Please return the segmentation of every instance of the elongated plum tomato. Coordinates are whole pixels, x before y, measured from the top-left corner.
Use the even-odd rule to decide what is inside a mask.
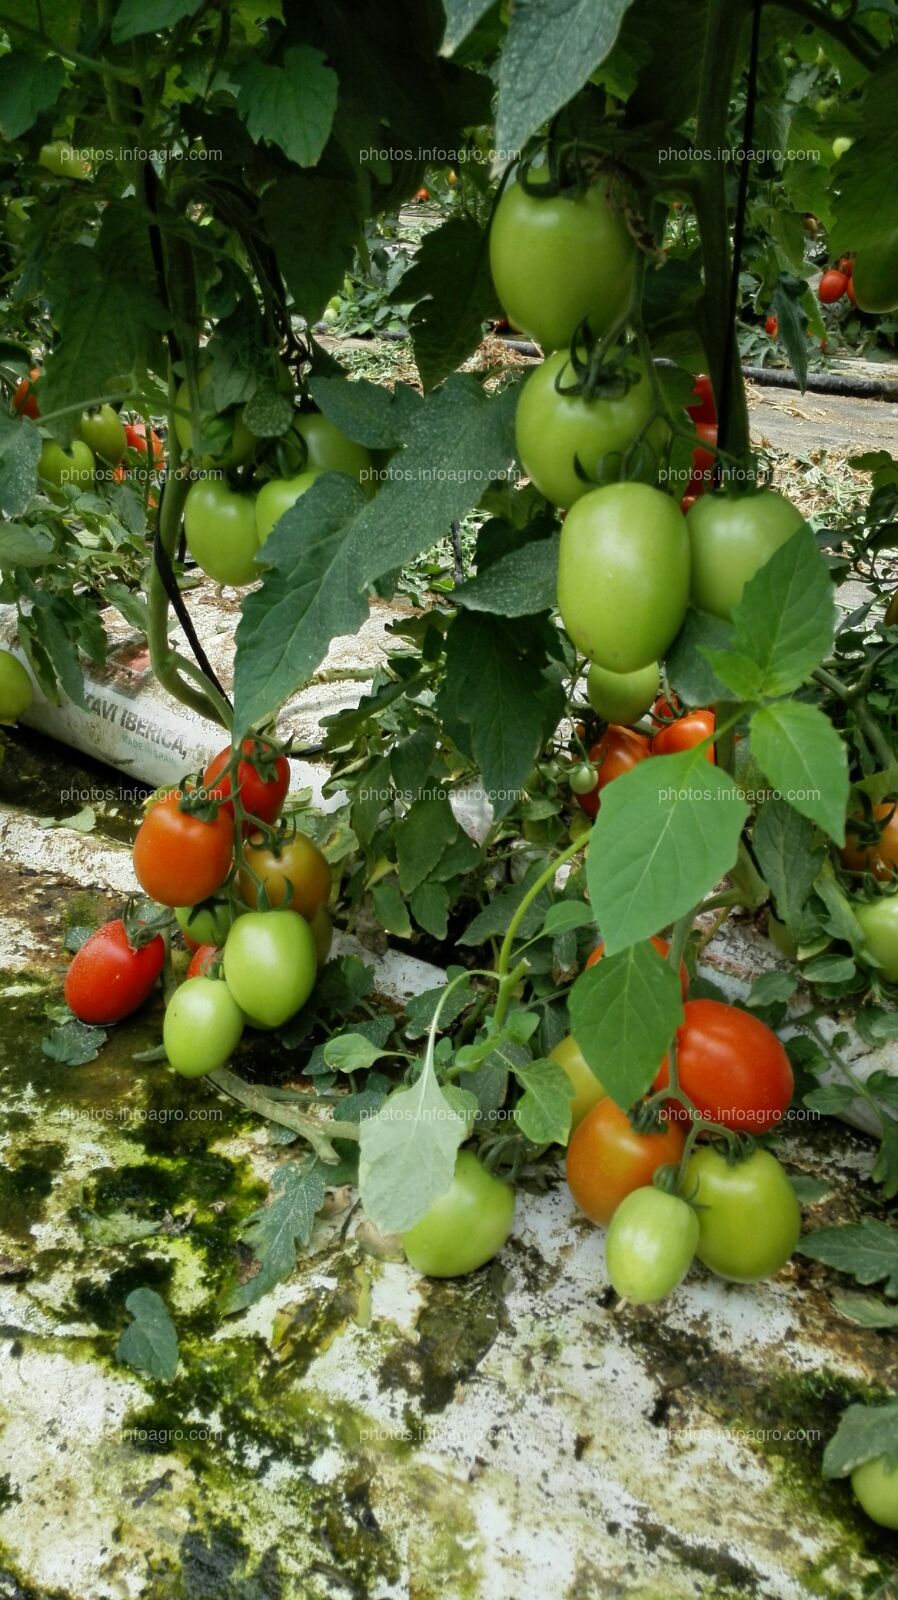
[[[652,936],[650,942],[661,957],[667,961],[670,949],[668,942],[659,936]],[[604,945],[601,941],[595,947],[587,959],[584,968],[589,969],[602,960],[604,956]],[[682,998],[686,999],[689,987],[689,974],[685,963],[681,960],[679,972],[680,985]]]
[[[831,304],[836,302],[846,294],[849,281],[847,275],[835,269],[831,269],[823,273],[818,285],[818,297],[822,304]]]
[[[243,858],[245,866],[262,881],[270,907],[285,907],[298,912],[310,922],[328,902],[332,880],[331,868],[323,854],[311,839],[297,831],[280,838],[276,836],[274,846],[259,833],[253,834],[244,849]],[[249,870],[242,870],[237,878],[241,894],[248,905],[257,905],[258,889]]]
[[[185,504],[184,523],[187,546],[191,556],[209,577],[218,584],[240,586],[254,582],[261,574],[256,565],[258,542],[254,504],[251,497],[232,492],[223,481],[210,478],[194,482],[188,492]]]
[[[581,394],[562,392],[577,380],[566,349],[551,355],[527,377],[519,397],[515,421],[516,451],[525,473],[544,496],[557,505],[567,509],[592,488],[601,472],[606,482],[619,477],[622,455],[647,423],[653,408],[652,389],[642,364],[631,360],[624,369],[632,382],[624,394],[587,397]],[[667,433],[663,422],[654,422],[647,438],[660,451]],[[576,461],[586,478],[577,476]]]
[[[576,502],[565,519],[560,538],[557,600],[564,626],[574,645],[596,664],[610,671],[636,672],[663,656],[683,622],[689,599],[690,553],[686,521],[673,500],[659,489],[629,481],[593,490]]]
[[[193,953],[187,969],[186,978],[190,979],[199,976],[210,976],[212,968],[221,955],[221,951],[219,947],[213,944],[201,944]]]
[[[698,1111],[705,1117],[735,1131],[759,1136],[777,1127],[789,1107],[794,1090],[794,1079],[788,1056],[775,1033],[751,1013],[718,1001],[697,999],[685,1002],[683,1022],[677,1032],[677,1064],[680,1087],[692,1100]],[[668,1084],[668,1061],[666,1055],[652,1086],[656,1091]]]
[[[31,706],[33,699],[33,687],[29,673],[21,661],[8,650],[0,649],[0,724],[14,724]]]
[[[573,1036],[567,1034],[550,1050],[549,1059],[557,1062],[566,1073],[574,1092],[571,1098],[571,1121],[572,1129],[577,1127],[589,1110],[608,1093],[597,1076],[593,1074]]]
[[[105,404],[96,410],[83,413],[79,426],[80,437],[97,456],[110,465],[116,465],[124,455],[126,447],[125,429],[118,415],[111,405]]]
[[[578,195],[574,191],[542,197],[528,193],[514,180],[507,185],[494,214],[489,239],[490,266],[497,295],[509,319],[547,350],[565,349],[585,317],[593,333],[605,333],[626,309],[632,292],[635,264],[635,246],[621,214],[612,208],[604,188],[595,186]],[[547,182],[547,169],[530,169],[529,183]]]
[[[786,1263],[796,1247],[801,1229],[801,1213],[795,1193],[782,1166],[769,1151],[756,1147],[748,1157],[732,1164],[713,1146],[703,1146],[694,1152],[687,1165],[686,1188],[699,1217],[698,1257],[714,1274],[735,1282],[753,1282],[771,1277]]]
[[[898,1531],[898,1468],[889,1469],[887,1458],[882,1455],[866,1461],[857,1466],[851,1474],[851,1485],[856,1498],[867,1515],[882,1527]]]
[[[321,474],[323,469],[311,468],[290,479],[273,479],[264,484],[256,498],[255,514],[257,537],[260,544],[264,542],[275,525],[284,514],[312,485]]]
[[[612,1286],[618,1294],[636,1305],[655,1303],[673,1291],[684,1279],[694,1258],[699,1238],[699,1220],[695,1211],[683,1199],[652,1186],[646,1186],[632,1192],[622,1200],[610,1222],[606,1242],[606,1262]]]
[[[227,1062],[240,1040],[244,1026],[244,1016],[222,979],[201,975],[190,978],[177,989],[168,1004],[163,1021],[163,1043],[169,1063],[183,1077],[198,1077],[219,1069]]]
[[[714,733],[716,724],[715,713],[709,709],[701,709],[690,712],[661,728],[654,736],[652,742],[652,755],[662,755],[680,753],[701,744]],[[713,744],[706,748],[706,758],[712,765],[717,763]]]
[[[35,421],[41,415],[36,395],[32,391],[32,384],[41,377],[41,370],[36,367],[31,369],[30,378],[23,378],[18,384],[13,397],[12,408],[14,414],[28,417]]]
[[[633,673],[615,673],[593,664],[589,668],[586,681],[587,698],[594,711],[608,723],[627,726],[639,720],[652,706],[660,687],[660,674],[657,662],[653,663]]]
[[[578,1207],[594,1222],[607,1226],[621,1201],[633,1191],[651,1183],[655,1171],[661,1166],[678,1162],[683,1152],[685,1139],[681,1128],[673,1122],[663,1126],[661,1131],[643,1134],[633,1128],[627,1115],[609,1096],[596,1103],[572,1133],[567,1151],[566,1174],[569,1187]]]
[[[515,1207],[515,1193],[512,1187],[489,1172],[473,1152],[462,1150],[457,1156],[453,1179],[447,1191],[436,1199],[422,1218],[402,1235],[403,1248],[410,1265],[424,1275],[441,1278],[460,1276],[475,1270],[494,1257],[506,1242],[513,1226]]]
[[[70,484],[82,489],[88,489],[94,480],[95,466],[94,458],[90,448],[81,440],[75,439],[68,451],[52,440],[44,440],[38,463],[38,474],[41,479],[57,488]]]
[[[138,829],[133,846],[133,865],[138,881],[148,896],[163,905],[175,907],[186,901],[193,905],[214,895],[228,876],[232,862],[233,820],[222,808],[208,821],[179,808],[180,791],[171,791],[152,805]]]
[[[224,948],[223,967],[225,980],[236,1002],[253,1026],[268,1029],[279,1027],[304,1005],[313,989],[318,969],[317,951],[309,923],[294,911],[272,910],[264,912],[248,912],[237,919],[228,934]]]
[[[841,852],[842,865],[848,870],[855,872],[869,871],[880,881],[888,881],[898,873],[898,801],[888,801],[872,807],[872,825],[865,825],[861,812],[849,818],[846,827],[846,843]]]
[[[287,758],[274,752],[272,746],[263,740],[248,738],[242,742],[241,753],[247,759],[241,759],[237,768],[237,786],[242,806],[250,818],[270,824],[280,815],[289,786],[290,770]],[[233,805],[231,801],[231,778],[227,769],[231,756],[231,747],[227,746],[210,761],[204,772],[202,782],[207,793],[222,800],[227,811],[233,816]],[[253,825],[244,821],[244,830]]]
[[[137,949],[131,948],[124,923],[117,918],[94,931],[75,954],[67,972],[64,989],[66,1003],[77,1018],[86,1024],[105,1025],[116,1023],[136,1010],[145,1003],[161,972],[165,956],[165,942],[159,934]]]
[[[857,254],[851,278],[854,290],[855,302],[860,310],[870,313],[887,313],[898,309],[898,232],[881,241],[875,246],[869,246]]]
[[[684,408],[695,424],[716,424],[718,420],[717,412],[710,377],[705,374],[698,374],[695,379],[692,392],[695,397],[694,402]]]
[[[700,497],[689,511],[687,519],[692,555],[691,597],[695,607],[730,621],[742,597],[744,587],[779,548],[786,543],[805,522],[803,515],[789,500],[773,489],[763,489],[754,493],[736,496],[720,492]]]
[[[301,412],[295,417],[291,427],[293,433],[304,443],[306,453],[301,470],[317,469],[323,471],[333,470],[343,472],[357,479],[367,494],[372,495],[376,486],[371,476],[372,456],[367,448],[350,439],[320,412]]]
[[[878,974],[891,983],[898,983],[898,895],[888,895],[866,904],[854,901],[852,908],[864,935],[864,946],[867,953],[879,963]]]
[[[598,812],[602,790],[613,780],[632,768],[651,754],[649,740],[636,731],[611,724],[589,751],[590,760],[596,768],[595,782],[591,788],[573,789],[577,803],[588,817],[594,818]]]

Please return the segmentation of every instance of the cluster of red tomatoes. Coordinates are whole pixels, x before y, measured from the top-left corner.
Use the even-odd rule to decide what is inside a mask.
[[[836,268],[831,268],[824,272],[819,280],[817,292],[821,304],[834,304],[846,296],[853,305],[857,303],[853,281],[854,257],[842,256],[839,260]]]
[[[281,1026],[307,1002],[330,946],[332,928],[327,909],[332,884],[330,866],[312,839],[279,820],[290,780],[287,758],[264,740],[246,739],[237,760],[228,746],[209,763],[198,786],[155,796],[136,835],[133,851],[134,872],[143,891],[160,906],[170,909],[193,955],[185,981],[175,991],[166,1008],[162,1038],[170,1064],[184,1076],[199,1076],[222,1067],[234,1050],[246,1025],[266,1030]],[[65,997],[73,1013],[86,1023],[107,1024],[122,1020],[146,1001],[163,968],[166,940],[152,923],[128,927],[119,919],[95,931],[76,954],[66,976]]]
[[[105,404],[82,414],[77,435],[68,449],[51,439],[44,439],[38,466],[39,478],[56,490],[67,483],[83,488],[89,488],[101,474],[117,483],[136,473],[146,474],[147,451],[151,451],[151,471],[158,472],[164,465],[164,447],[158,434],[151,428],[148,447],[146,424],[141,420],[126,424],[111,404]],[[34,367],[28,378],[21,380],[13,396],[12,407],[14,414],[36,420],[41,416],[36,386],[41,376],[40,368]]]
[[[709,486],[715,465],[718,433],[718,417],[710,379],[706,374],[699,374],[693,388],[694,401],[686,409],[694,424],[698,442],[692,454],[692,468],[686,491],[680,502],[681,509],[685,514]]]
[[[617,1292],[639,1305],[660,1299],[682,1282],[695,1256],[719,1276],[739,1282],[757,1281],[778,1271],[794,1250],[800,1230],[800,1210],[782,1166],[769,1151],[744,1140],[730,1152],[719,1142],[694,1143],[688,1136],[693,1114],[679,1101],[663,1101],[670,1077],[666,1055],[652,1084],[656,1100],[628,1115],[610,1098],[570,1034],[551,1052],[571,1080],[573,1129],[567,1151],[567,1180],[576,1204],[592,1221],[608,1228],[606,1253],[610,1279]],[[688,1000],[688,972],[680,965],[685,1017],[675,1036],[678,1088],[701,1118],[735,1134],[757,1136],[776,1129],[789,1107],[795,1085],[788,1057],[776,1035],[752,1014],[715,1000]],[[651,941],[664,959],[670,952],[665,940]],[[586,963],[593,966],[604,953],[600,944]]]
[[[675,695],[671,701],[660,695],[652,707],[653,733],[643,733],[632,727],[612,722],[589,750],[589,760],[578,762],[571,770],[568,781],[577,802],[588,817],[594,818],[598,812],[602,790],[613,780],[651,756],[681,753],[711,739],[715,731],[716,719],[712,709],[698,709],[681,713]],[[592,708],[605,717],[610,709],[619,710],[619,700],[612,707],[604,692],[604,685],[592,669],[586,682]],[[714,764],[716,760],[713,744],[709,743],[706,752],[708,761]],[[654,668],[654,688],[658,686],[658,670]]]

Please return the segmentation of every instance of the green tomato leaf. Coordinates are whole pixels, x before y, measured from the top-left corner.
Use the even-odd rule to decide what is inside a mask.
[[[491,8],[495,0],[443,0],[443,8],[446,18],[445,34],[440,49],[441,56],[451,56]]]
[[[515,1068],[515,1075],[524,1092],[514,1111],[514,1119],[526,1138],[536,1145],[555,1143],[565,1145],[570,1134],[572,1085],[563,1068],[556,1061],[540,1060]]]
[[[447,799],[443,795],[435,794],[414,802],[404,817],[395,825],[394,833],[399,870],[400,886],[405,893],[410,893],[432,875],[446,851],[456,840],[461,831]]]
[[[587,853],[587,876],[591,903],[609,956],[653,935],[695,906],[734,865],[748,809],[732,777],[708,763],[702,750],[695,750],[642,762],[607,785]]]
[[[783,800],[774,798],[764,804],[756,819],[752,835],[752,842],[761,871],[772,893],[779,917],[790,929],[807,901],[825,859],[825,847],[818,841],[812,823]]]
[[[750,992],[745,1003],[748,1007],[759,1008],[788,1001],[797,989],[798,980],[793,974],[786,972],[769,971],[763,974],[752,983]]]
[[[824,713],[815,706],[795,700],[779,702],[756,711],[751,720],[752,751],[765,776],[795,810],[821,826],[837,844],[844,843],[846,810],[849,791],[847,756],[844,742]]]
[[[761,700],[786,694],[799,687],[832,649],[836,610],[832,583],[826,563],[807,525],[796,532],[747,583],[734,616],[734,634],[729,652],[708,651],[709,663],[720,678],[742,700]]]
[[[423,882],[410,895],[410,909],[415,920],[422,929],[433,937],[441,940],[447,937],[450,901],[448,892],[441,883]]]
[[[103,1028],[87,1025],[74,1018],[53,1029],[49,1036],[41,1041],[42,1054],[67,1066],[79,1066],[96,1059],[107,1038],[107,1033]]]
[[[496,116],[496,145],[504,151],[520,151],[535,132],[578,93],[611,51],[631,0],[607,0],[600,8],[591,0],[535,0],[515,6],[511,13],[506,41],[500,58],[498,106]]]
[[[341,287],[345,273],[351,266],[362,223],[360,187],[354,179],[297,173],[279,180],[266,189],[260,201],[260,212],[297,310],[311,322],[315,322],[333,294]]]
[[[192,16],[199,8],[199,0],[159,0],[149,9],[143,0],[122,0],[112,23],[111,36],[113,44],[121,44],[133,38],[154,32],[159,32],[169,29],[182,20]]]
[[[555,603],[558,562],[558,543],[556,537],[540,538],[532,540],[499,559],[484,571],[456,588],[452,600],[466,609],[517,618],[551,610]]]
[[[683,1015],[679,977],[649,942],[636,944],[609,956],[579,976],[571,989],[569,1003],[571,1030],[590,1068],[621,1109],[629,1109],[650,1087]]]
[[[898,1328],[898,1305],[890,1305],[878,1297],[851,1291],[841,1291],[832,1294],[832,1303],[835,1310],[860,1326],[870,1329],[887,1329]]]
[[[349,383],[344,377],[314,376],[309,380],[309,391],[314,402],[328,419],[351,439],[371,449],[388,450],[399,446],[402,440],[405,416],[419,401],[418,393],[399,383],[394,392],[360,377]]]
[[[372,889],[372,897],[377,920],[386,932],[400,938],[410,938],[413,931],[404,899],[396,887],[389,884],[381,884]]]
[[[119,1340],[115,1353],[118,1360],[149,1376],[168,1382],[173,1380],[177,1371],[179,1359],[177,1332],[165,1303],[155,1291],[142,1286],[130,1292],[124,1304],[134,1319]]]
[[[458,1148],[467,1133],[467,1117],[452,1106],[440,1088],[435,1075],[431,1040],[417,1081],[412,1087],[395,1090],[375,1117],[365,1120],[360,1133],[359,1190],[364,1209],[375,1226],[385,1233],[405,1232],[423,1217],[433,1202],[451,1186]]]
[[[729,622],[690,607],[679,633],[667,654],[665,663],[669,684],[685,706],[704,707],[727,699],[726,689],[712,669],[708,658],[710,653],[729,651],[734,630]]]
[[[827,1445],[823,1460],[823,1475],[828,1478],[845,1477],[865,1461],[884,1456],[891,1468],[898,1468],[898,1399],[879,1406],[851,1405],[843,1413],[836,1433]]]
[[[384,1050],[360,1033],[352,1032],[330,1039],[323,1047],[324,1062],[333,1070],[347,1072],[362,1071],[369,1068],[384,1055]]]
[[[868,1216],[862,1222],[820,1229],[803,1237],[797,1249],[802,1254],[844,1272],[865,1286],[885,1280],[885,1293],[898,1297],[898,1229]]]
[[[437,1006],[442,1000],[445,986],[439,986],[411,998],[406,1005],[406,1035],[411,1041],[420,1038],[427,1032],[433,1019]],[[445,1031],[476,998],[476,991],[471,982],[457,984],[440,1009],[440,1028]],[[451,979],[461,974],[465,969],[450,965],[447,969],[447,979]]]
[[[282,67],[252,59],[232,74],[239,85],[238,110],[253,141],[277,145],[299,167],[316,166],[330,135],[338,98],[337,74],[326,64],[322,51],[300,44],[285,50]]]
[[[584,901],[574,900],[562,900],[552,905],[546,915],[542,930],[544,934],[554,936],[572,930],[594,925],[595,919],[591,909]]]
[[[15,140],[34,126],[40,114],[55,104],[65,79],[65,71],[62,61],[56,56],[38,57],[20,50],[13,50],[0,59],[0,131],[6,140]]]
[[[475,917],[457,941],[460,945],[475,946],[485,943],[488,939],[501,938],[507,932],[514,914],[533,883],[543,870],[546,862],[538,861],[530,867],[522,880],[499,891]],[[551,902],[548,886],[538,894],[525,913],[518,932],[520,938],[529,939],[539,931]]]
[[[334,1181],[332,1173],[313,1155],[302,1160],[282,1162],[275,1170],[268,1203],[251,1215],[244,1228],[241,1238],[253,1251],[259,1268],[255,1275],[235,1286],[226,1294],[222,1306],[223,1314],[231,1314],[252,1305],[293,1271],[297,1257],[297,1241],[304,1247],[310,1242],[315,1217],[323,1203],[328,1183]]]
[[[482,341],[484,323],[494,314],[496,300],[489,264],[487,234],[472,216],[456,216],[425,236],[409,268],[390,295],[393,303],[412,303],[409,324],[416,360],[425,394],[461,365]]]
[[[17,516],[26,509],[37,488],[37,468],[42,446],[41,436],[29,418],[14,419],[0,415],[0,510],[8,517]],[[41,564],[28,556],[46,548],[44,541],[50,539],[49,552],[53,550],[53,542],[47,532],[10,525],[0,529],[0,566]]]

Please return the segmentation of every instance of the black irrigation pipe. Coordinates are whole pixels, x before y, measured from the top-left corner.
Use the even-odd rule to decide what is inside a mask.
[[[876,379],[843,377],[833,372],[808,373],[803,392],[819,393],[845,397],[878,400],[888,402],[898,401],[898,382],[886,383]],[[802,392],[796,374],[790,368],[775,368],[743,365],[742,372],[747,379],[760,387],[773,387],[791,389]],[[518,354],[540,359],[544,353],[540,347],[530,341],[498,337],[504,347]],[[408,333],[387,330],[370,336],[371,342],[382,340],[401,342],[408,339]],[[660,367],[671,367],[676,364],[666,358],[657,358],[656,365]],[[313,331],[329,334],[328,324],[318,324]],[[339,343],[341,337],[332,335]],[[359,335],[360,340],[369,336]]]

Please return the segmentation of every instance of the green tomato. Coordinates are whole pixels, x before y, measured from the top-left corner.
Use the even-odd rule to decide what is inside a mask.
[[[118,415],[111,405],[105,404],[97,410],[83,413],[79,427],[80,437],[95,454],[110,465],[116,465],[124,455],[126,447],[126,439],[124,427]]]
[[[558,393],[556,381],[568,387],[575,379],[566,349],[549,356],[526,380],[518,402],[515,425],[517,454],[526,475],[547,499],[567,509],[597,484],[594,480],[610,481],[619,477],[622,456],[647,422],[653,408],[652,388],[640,362],[630,361],[626,369],[635,380],[623,396],[586,398],[579,394]],[[668,430],[660,418],[651,428],[647,437],[660,452]],[[578,462],[587,479],[578,476],[574,464]]]
[[[854,902],[852,908],[864,935],[864,946],[867,953],[879,963],[878,971],[889,983],[898,983],[898,894],[883,897],[866,904]]]
[[[425,1215],[401,1237],[408,1262],[420,1273],[439,1278],[460,1276],[477,1269],[495,1256],[505,1243],[512,1229],[515,1210],[515,1193],[513,1188],[490,1173],[472,1152],[462,1150],[457,1156],[454,1174],[450,1187],[432,1203]]]
[[[564,521],[560,539],[557,602],[564,627],[577,649],[608,671],[631,673],[647,667],[663,655],[682,625],[688,603],[690,559],[686,522],[674,501],[660,490],[640,483],[620,483],[593,490],[576,502]]]
[[[602,719],[611,724],[629,726],[639,720],[652,706],[660,690],[660,672],[657,662],[653,663],[633,673],[620,673],[612,672],[594,664],[590,666],[586,682],[587,697],[592,708]]]
[[[91,173],[91,164],[65,140],[56,140],[42,146],[38,159],[39,163],[56,176],[72,178],[80,181],[89,178]]]
[[[840,136],[833,139],[832,146],[833,156],[837,160],[851,148],[854,140],[846,136]]]
[[[256,499],[255,517],[258,542],[262,544],[281,517],[311,486],[314,481],[322,475],[322,469],[312,468],[290,479],[273,479],[264,484]]]
[[[319,967],[323,966],[328,958],[333,940],[333,922],[329,913],[324,907],[320,907],[309,923],[310,930],[315,944],[317,958]]]
[[[533,196],[513,181],[507,185],[493,217],[489,241],[490,264],[496,293],[509,319],[547,350],[566,349],[584,317],[595,334],[605,333],[625,312],[632,293],[635,265],[635,247],[622,215],[611,208],[605,190],[597,185],[578,195]],[[532,171],[530,181],[539,181],[539,171]]]
[[[689,510],[687,519],[692,551],[692,576],[691,593],[693,604],[700,609],[730,621],[746,585],[781,546],[785,544],[805,522],[803,514],[787,498],[771,488],[746,495],[708,494],[701,496]]]
[[[272,910],[264,912],[247,912],[235,921],[228,934],[224,945],[223,968],[225,980],[236,1002],[253,1026],[269,1029],[279,1027],[303,1006],[311,993],[317,976],[318,962],[315,940],[308,923],[296,911]]]
[[[746,1159],[730,1165],[723,1154],[709,1145],[696,1149],[688,1164],[685,1189],[698,1212],[699,1224],[698,1258],[717,1275],[732,1281],[748,1283],[771,1277],[786,1263],[796,1247],[801,1229],[801,1213],[795,1193],[782,1166],[768,1150],[756,1147]]]
[[[201,432],[203,436],[210,435],[216,444],[221,446],[221,453],[205,453],[199,458],[198,465],[206,470],[216,467],[226,468],[242,464],[249,458],[257,442],[256,435],[249,430],[243,420],[243,408],[229,408],[223,415],[204,414],[201,420]],[[174,398],[174,429],[182,451],[187,457],[193,454],[193,427],[190,411],[189,386],[184,382],[179,386]],[[204,368],[200,373],[198,382],[201,403],[211,378],[210,369]]]
[[[211,899],[192,906],[175,907],[176,920],[183,933],[197,945],[209,944],[222,947],[234,919],[231,902],[226,899]]]
[[[882,240],[875,246],[868,246],[857,253],[853,268],[852,282],[856,305],[860,310],[870,313],[886,313],[898,310],[898,232]]]
[[[855,1468],[851,1475],[852,1488],[859,1503],[868,1516],[879,1525],[892,1530],[898,1530],[898,1468],[888,1469],[885,1455],[865,1461]]]
[[[232,492],[223,481],[211,479],[195,480],[186,497],[184,519],[187,547],[194,561],[217,583],[240,586],[252,583],[261,575],[255,563],[259,543],[256,531],[255,505],[251,497]]]
[[[66,484],[72,484],[83,490],[89,488],[94,480],[95,464],[92,452],[83,441],[76,439],[68,451],[53,440],[44,440],[38,464],[39,477],[57,489]]]
[[[204,976],[199,976],[188,980],[177,989],[168,1004],[163,1021],[163,1043],[169,1064],[184,1077],[197,1077],[219,1069],[227,1062],[241,1038],[245,1019],[224,981]]]
[[[376,486],[371,476],[372,460],[370,451],[365,447],[352,441],[320,412],[298,413],[291,425],[291,432],[305,443],[305,454],[302,464],[303,473],[311,469],[340,471],[358,479],[366,494],[373,495]]]
[[[0,649],[0,724],[14,724],[31,706],[33,699],[33,688],[31,678],[27,670],[20,660],[6,649]]]
[[[573,1035],[567,1035],[558,1042],[549,1053],[549,1058],[561,1065],[569,1080],[574,1092],[571,1099],[571,1130],[573,1131],[597,1102],[606,1097],[607,1091],[588,1065]]]
[[[569,775],[568,782],[571,792],[577,795],[590,794],[596,787],[598,773],[596,769],[590,762],[584,761],[574,766]]]
[[[618,1205],[609,1224],[606,1242],[606,1262],[611,1283],[617,1294],[637,1305],[655,1303],[673,1291],[684,1279],[694,1258],[699,1239],[699,1217],[683,1199],[652,1186],[631,1191]]]

